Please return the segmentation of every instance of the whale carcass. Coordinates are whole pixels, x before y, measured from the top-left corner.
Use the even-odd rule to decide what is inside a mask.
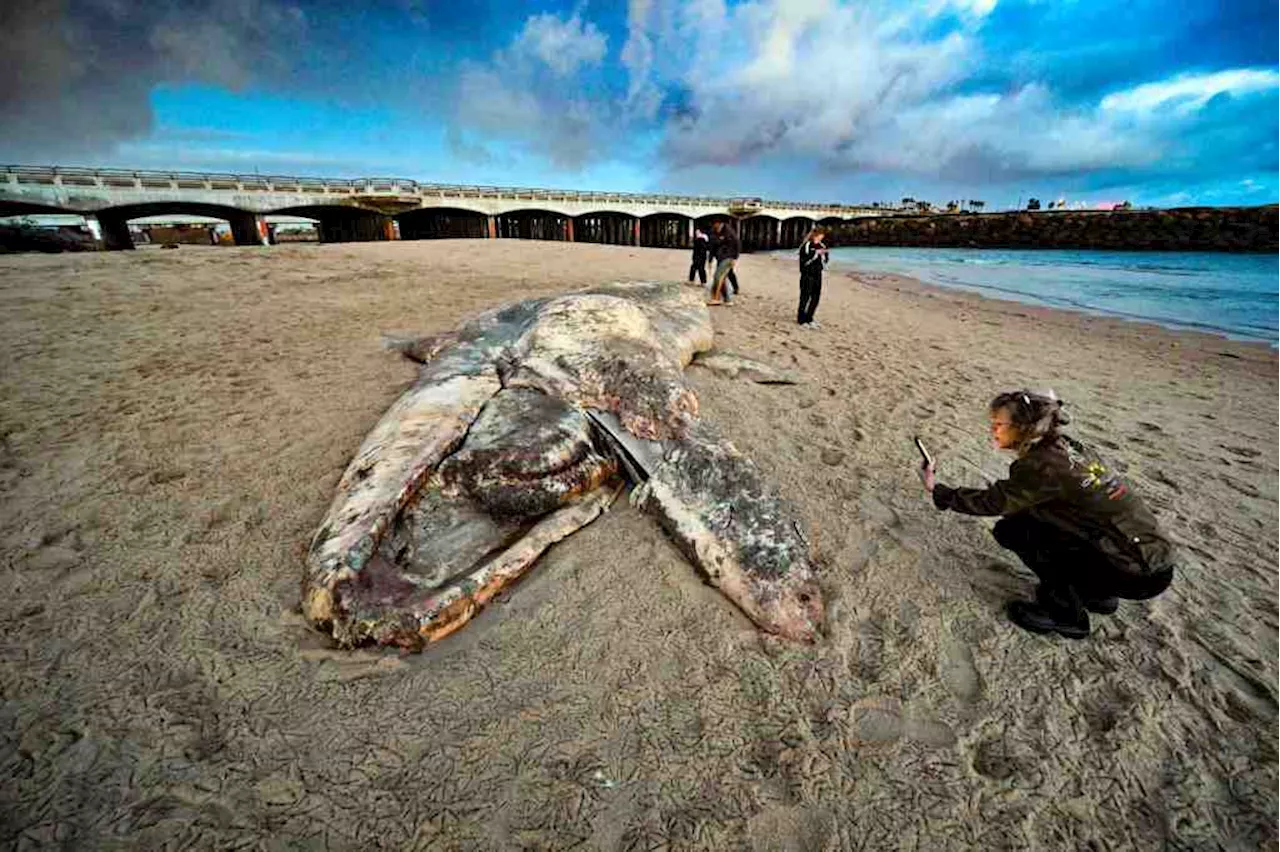
[[[418,378],[374,426],[340,480],[335,497],[309,548],[302,592],[303,615],[345,647],[374,643],[418,649],[459,629],[502,589],[530,569],[546,548],[592,521],[631,483],[633,503],[656,518],[687,558],[763,631],[811,642],[822,626],[823,604],[800,521],[792,508],[765,484],[754,465],[698,416],[698,399],[682,378],[684,367],[713,344],[710,317],[699,292],[676,283],[617,283],[555,297],[530,299],[482,313],[450,333],[398,342],[395,347],[422,364]]]

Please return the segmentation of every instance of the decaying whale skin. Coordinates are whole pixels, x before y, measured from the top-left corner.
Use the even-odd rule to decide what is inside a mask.
[[[636,483],[631,502],[656,518],[675,543],[705,577],[762,629],[797,641],[815,641],[822,627],[824,614],[823,594],[815,579],[801,522],[790,506],[766,486],[755,465],[704,421],[695,422],[679,440],[647,441],[629,434],[612,415],[589,411],[589,416],[609,439]]]
[[[417,649],[464,626],[495,594],[528,571],[546,548],[600,516],[631,479],[635,504],[656,517],[686,556],[761,629],[794,639],[811,641],[821,629],[823,606],[799,520],[759,477],[753,465],[698,416],[697,397],[683,379],[684,367],[713,344],[710,316],[698,291],[672,283],[612,284],[558,297],[531,299],[485,312],[446,334],[394,342],[393,346],[423,365],[418,379],[373,427],[338,484],[337,494],[310,545],[302,591],[304,615],[347,647],[371,642]]]

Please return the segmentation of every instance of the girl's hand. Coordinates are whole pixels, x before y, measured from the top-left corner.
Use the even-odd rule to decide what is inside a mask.
[[[922,461],[919,471],[919,475],[926,491],[932,493],[936,483],[934,465]]]

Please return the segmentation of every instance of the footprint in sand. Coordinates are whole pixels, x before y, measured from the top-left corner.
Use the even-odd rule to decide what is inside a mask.
[[[859,745],[880,745],[894,742],[904,737],[929,747],[950,747],[957,742],[956,736],[949,726],[935,719],[915,715],[907,711],[897,699],[885,697],[870,697],[855,702],[849,709],[849,721],[852,739]]]
[[[951,727],[944,723],[935,719],[910,717],[906,720],[905,731],[907,737],[923,745],[938,748],[943,748],[955,745],[957,738]]]
[[[868,494],[862,496],[859,501],[860,516],[872,527],[895,527],[900,525],[901,519],[897,511],[877,497]]]
[[[40,573],[57,584],[59,595],[74,595],[83,592],[93,583],[96,574],[94,566],[85,564],[81,539],[78,529],[69,529],[43,535],[39,544],[23,561],[23,567],[28,571]]]
[[[857,701],[850,707],[849,720],[852,737],[857,744],[873,745],[891,743],[900,738],[904,731],[901,705],[897,700],[883,697],[874,697]]]
[[[992,780],[1001,781],[1026,774],[1027,762],[1024,756],[1019,754],[1009,738],[999,736],[979,742],[972,750],[972,765],[975,773]]]
[[[981,679],[974,663],[970,649],[950,634],[944,634],[942,641],[942,658],[940,662],[940,676],[947,689],[958,699],[965,702],[973,702],[979,699],[982,693]]]
[[[1119,721],[1128,714],[1137,702],[1136,697],[1126,687],[1119,683],[1103,683],[1100,687],[1087,694],[1081,703],[1081,715],[1094,737],[1102,738],[1116,727]]]
[[[75,548],[56,544],[41,546],[26,558],[24,566],[27,570],[69,572],[78,566],[80,561],[80,554]]]
[[[859,622],[857,629],[857,639],[855,657],[851,665],[852,672],[857,679],[874,683],[880,679],[884,652],[884,627],[881,618],[873,618]]]

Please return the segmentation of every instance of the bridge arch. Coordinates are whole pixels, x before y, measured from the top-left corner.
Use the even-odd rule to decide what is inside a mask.
[[[97,211],[98,217],[120,218],[126,221],[146,217],[170,214],[187,214],[220,219],[230,221],[239,216],[252,216],[254,212],[227,205],[181,201],[157,201],[109,207]]]
[[[101,227],[104,246],[109,249],[132,249],[134,245],[128,224],[131,220],[168,214],[185,214],[223,220],[229,224],[236,245],[258,245],[268,241],[268,230],[256,214],[233,206],[209,203],[174,200],[158,200],[151,202],[119,205],[98,210],[95,214]]]
[[[827,216],[819,219],[816,223],[828,229],[826,240],[828,246],[834,245],[834,238],[839,232],[839,227],[847,221],[843,217],[835,216]]]
[[[337,205],[302,205],[271,210],[274,214],[304,217],[316,220],[321,243],[388,240],[393,238],[393,226],[391,217],[379,211],[356,205],[341,204]]]
[[[563,213],[537,208],[528,208],[501,213],[494,217],[496,237],[503,238],[560,241],[572,239],[571,225],[572,219]]]
[[[485,238],[489,236],[489,216],[483,213],[462,208],[440,207],[425,207],[398,214],[395,219],[399,226],[401,240],[458,238]]]
[[[637,244],[640,219],[631,214],[614,211],[600,210],[573,217],[574,241],[582,242],[621,245],[633,245]]]
[[[791,217],[782,221],[780,232],[780,248],[798,248],[808,233],[815,226],[815,220],[809,217]]]
[[[769,251],[778,248],[780,243],[780,227],[781,221],[776,217],[766,214],[757,214],[744,218],[738,225],[742,248],[744,252],[759,251]]]
[[[668,212],[656,212],[640,218],[640,245],[644,247],[687,248],[691,247],[691,217],[683,214]]]

